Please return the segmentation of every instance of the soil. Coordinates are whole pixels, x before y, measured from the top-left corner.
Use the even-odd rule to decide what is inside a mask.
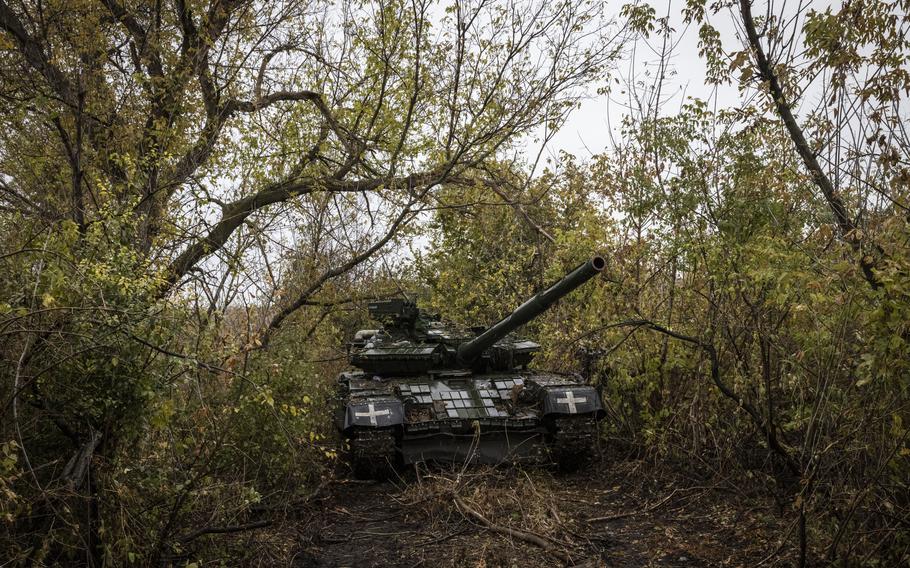
[[[554,566],[679,567],[792,565],[794,545],[781,540],[791,526],[789,518],[781,518],[765,497],[722,484],[697,484],[679,474],[659,474],[640,460],[614,463],[595,462],[572,474],[542,470],[461,468],[456,470],[412,471],[395,480],[383,482],[331,481],[296,517],[281,526],[295,536],[282,561],[294,566],[317,567],[431,567]]]

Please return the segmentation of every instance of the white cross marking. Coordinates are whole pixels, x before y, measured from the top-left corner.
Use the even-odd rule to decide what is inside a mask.
[[[564,398],[557,398],[557,403],[568,404],[569,413],[573,414],[577,413],[576,403],[582,403],[586,402],[586,397],[575,398],[572,391],[565,391],[566,397]]]
[[[377,420],[377,416],[381,416],[390,415],[390,409],[385,409],[380,411],[376,411],[373,403],[368,404],[369,412],[362,413],[360,412],[355,412],[355,417],[369,417],[372,426],[378,426]]]

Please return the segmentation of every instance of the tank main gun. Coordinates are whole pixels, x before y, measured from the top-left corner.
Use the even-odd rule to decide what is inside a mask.
[[[595,256],[568,274],[556,283],[529,299],[511,313],[473,339],[461,344],[457,350],[457,361],[463,365],[470,365],[488,349],[507,335],[536,317],[542,313],[559,300],[601,272],[605,267],[605,260],[600,256]]]

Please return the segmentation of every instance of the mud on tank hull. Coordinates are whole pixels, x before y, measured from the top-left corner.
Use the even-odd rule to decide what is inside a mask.
[[[350,444],[352,466],[358,476],[375,477],[392,465],[431,461],[499,464],[503,462],[567,464],[590,452],[596,444],[596,423],[604,414],[599,393],[576,376],[513,370],[504,372],[475,374],[465,371],[450,371],[419,376],[375,378],[366,373],[344,373],[339,377],[341,410],[336,418],[337,426]]]

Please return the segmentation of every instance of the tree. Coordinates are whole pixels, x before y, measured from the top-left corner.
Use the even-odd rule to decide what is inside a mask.
[[[64,550],[53,531],[58,485],[86,493],[89,505],[84,531],[75,524],[64,541],[86,551],[88,563],[97,564],[112,550],[99,529],[105,509],[98,487],[108,481],[96,463],[109,463],[147,427],[142,420],[153,403],[193,368],[214,371],[233,354],[219,373],[230,378],[251,350],[266,344],[281,326],[330,282],[376,257],[434,200],[441,185],[473,184],[486,165],[542,125],[557,126],[617,53],[617,37],[606,37],[598,3],[455,2],[440,13],[427,1],[360,3],[236,0],[141,2],[101,1],[0,2],[0,137],[0,213],[2,280],[3,379],[13,420],[3,436],[16,439],[30,476],[22,478],[50,514],[25,523],[39,535],[32,559]],[[227,347],[213,315],[241,297],[258,298],[260,327]],[[306,280],[282,278],[277,265],[295,255],[309,267]],[[311,250],[291,252],[290,234],[318,235]],[[42,465],[67,455],[73,458],[61,477]],[[210,338],[186,344],[187,333]]]

